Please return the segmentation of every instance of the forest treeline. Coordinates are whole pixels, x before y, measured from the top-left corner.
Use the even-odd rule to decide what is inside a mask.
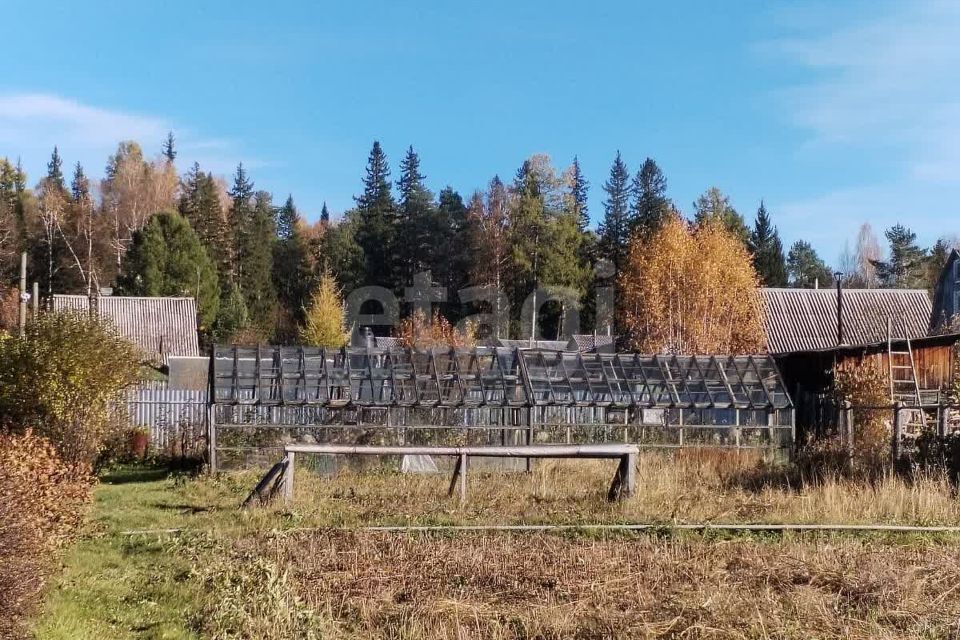
[[[508,181],[492,176],[485,188],[464,196],[448,186],[436,194],[427,188],[418,155],[410,146],[393,172],[381,144],[374,141],[354,207],[333,220],[325,204],[316,222],[306,222],[291,196],[280,198],[258,188],[241,163],[229,182],[194,164],[181,174],[171,133],[156,158],[147,158],[137,142],[122,142],[107,162],[102,180],[91,180],[78,162],[69,170],[55,147],[44,175],[32,187],[19,163],[0,159],[0,274],[6,283],[15,283],[21,250],[29,252],[28,279],[40,283],[41,293],[92,293],[106,286],[123,295],[187,295],[197,298],[203,336],[209,340],[295,342],[323,273],[331,274],[341,292],[368,285],[386,287],[402,301],[416,274],[429,272],[428,286],[441,314],[453,323],[483,308],[457,296],[467,287],[493,287],[511,312],[503,332],[519,338],[521,307],[533,289],[562,291],[579,303],[580,331],[616,332],[624,314],[597,319],[597,289],[615,287],[629,262],[631,243],[651,238],[669,221],[685,215],[668,196],[666,178],[654,160],[646,157],[634,174],[618,151],[605,182],[599,226],[590,228],[589,184],[575,156],[569,166],[559,170],[545,154],[528,157]],[[714,221],[739,240],[762,285],[807,287],[831,285],[834,272],[809,243],[799,239],[785,249],[773,220],[762,201],[750,222],[731,206],[727,195],[711,186],[693,204],[690,222],[695,228]],[[930,250],[919,246],[912,231],[899,224],[885,231],[886,252],[868,224],[864,224],[853,248],[845,251],[839,266],[849,287],[931,288],[954,243],[942,238]],[[547,303],[537,319],[540,336],[556,337],[566,309],[557,301]]]

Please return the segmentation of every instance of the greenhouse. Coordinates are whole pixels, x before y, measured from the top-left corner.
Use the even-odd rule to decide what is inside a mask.
[[[261,347],[216,346],[210,362],[211,440],[214,457],[224,464],[249,464],[292,442],[407,444],[502,444],[628,442],[650,447],[725,447],[788,450],[794,442],[794,408],[773,359],[765,355],[719,356],[648,355],[632,353],[598,354],[537,349],[490,347],[413,350],[359,348]]]

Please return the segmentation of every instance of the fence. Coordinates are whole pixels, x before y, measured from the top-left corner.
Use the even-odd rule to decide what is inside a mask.
[[[155,452],[176,456],[200,454],[205,450],[208,419],[208,392],[204,390],[186,390],[168,389],[161,385],[144,385],[129,390],[120,408],[125,411],[130,426],[149,430],[151,449]]]
[[[960,404],[952,403],[920,404],[908,404],[900,403],[876,405],[855,405],[849,402],[839,403],[825,400],[817,410],[833,419],[831,423],[822,423],[816,434],[817,438],[836,436],[844,447],[852,454],[857,447],[860,415],[871,414],[867,419],[878,417],[885,423],[889,440],[891,461],[895,463],[914,450],[920,437],[926,435],[946,438],[960,431]]]

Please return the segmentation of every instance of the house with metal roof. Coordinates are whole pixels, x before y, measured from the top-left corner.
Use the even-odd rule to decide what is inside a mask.
[[[94,313],[114,326],[120,335],[137,345],[148,360],[166,364],[170,357],[179,356],[195,357],[200,355],[197,326],[197,308],[195,299],[186,297],[142,297],[100,296],[94,299]],[[51,308],[55,311],[71,310],[85,312],[90,312],[91,299],[84,295],[72,295],[54,294],[51,301]]]
[[[888,337],[895,339],[914,339],[928,335],[933,306],[927,290],[887,289],[843,289],[839,297],[836,289],[762,288],[760,292],[768,351],[774,355],[817,350],[828,350],[840,346],[864,345],[887,341]]]

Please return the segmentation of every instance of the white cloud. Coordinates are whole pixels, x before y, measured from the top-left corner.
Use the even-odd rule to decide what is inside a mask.
[[[844,184],[843,175],[831,174],[831,179],[839,188],[782,206],[783,211],[800,236],[816,241],[818,234],[829,247],[841,246],[843,236],[851,237],[861,221],[870,220],[878,230],[900,221],[912,227],[926,243],[956,230],[954,220],[945,218],[960,196],[960,85],[953,80],[960,62],[960,3],[950,0],[912,0],[908,2],[876,2],[852,21],[821,15],[817,21],[805,16],[802,34],[765,43],[763,50],[800,67],[808,81],[798,82],[777,95],[789,120],[808,134],[806,149],[821,153],[839,152],[851,162],[866,161],[879,172],[877,179],[863,178]]]
[[[57,145],[66,163],[82,162],[89,175],[98,175],[121,140],[134,140],[140,143],[148,156],[158,153],[168,132],[173,130],[177,139],[179,165],[184,168],[195,161],[207,170],[224,174],[230,173],[242,157],[231,140],[204,138],[162,117],[94,106],[56,95],[40,93],[0,94],[0,156],[21,157],[32,180],[43,171],[53,146]],[[252,168],[265,164],[254,159],[243,161]]]

